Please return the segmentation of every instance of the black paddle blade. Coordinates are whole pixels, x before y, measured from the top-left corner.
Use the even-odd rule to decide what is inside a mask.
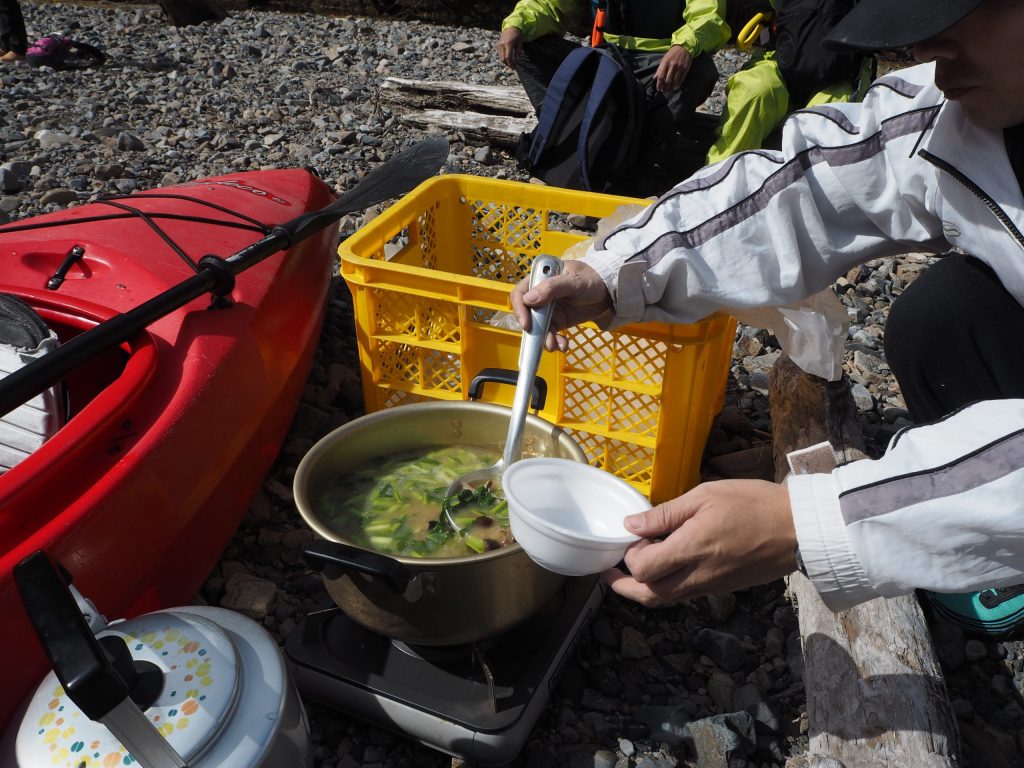
[[[405,193],[435,174],[449,157],[449,142],[442,137],[432,137],[412,145],[384,163],[377,166],[358,182],[359,196],[355,200],[354,190],[344,193],[330,208],[338,207],[346,213],[362,209]]]
[[[333,203],[318,211],[301,216],[282,226],[292,235],[290,243],[294,244],[334,222],[348,213],[360,210],[406,193],[436,173],[448,158],[449,142],[441,137],[432,137],[415,144],[374,168],[353,187]]]

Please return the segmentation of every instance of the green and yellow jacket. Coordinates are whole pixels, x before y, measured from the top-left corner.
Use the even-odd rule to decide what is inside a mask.
[[[725,0],[609,0],[609,21],[604,35],[608,42],[626,49],[651,52],[665,52],[673,45],[681,45],[695,57],[703,53],[713,53],[722,48],[732,35],[725,21]],[[551,33],[562,35],[591,25],[591,6],[589,0],[520,0],[512,11],[504,20],[501,28],[515,27],[521,30],[528,42]]]

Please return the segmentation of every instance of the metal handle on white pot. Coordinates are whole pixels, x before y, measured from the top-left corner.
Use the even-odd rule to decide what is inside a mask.
[[[67,584],[44,551],[37,551],[20,562],[13,569],[14,579],[29,617],[51,662],[53,669],[65,692],[87,717],[104,725],[144,768],[186,768],[186,762],[158,732],[130,695],[130,682],[115,667],[114,660],[90,629]],[[145,685],[152,689],[151,678]],[[128,668],[122,667],[130,675],[134,674]],[[115,654],[121,649],[111,646]],[[130,652],[127,663],[131,665]]]

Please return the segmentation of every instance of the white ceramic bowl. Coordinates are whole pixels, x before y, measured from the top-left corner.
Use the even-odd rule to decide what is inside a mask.
[[[529,458],[513,463],[502,474],[502,486],[508,503],[511,531],[525,552],[540,566],[560,574],[578,576],[597,573],[612,567],[621,560],[628,545],[640,538],[625,529],[622,521],[626,515],[647,510],[651,506],[648,500],[624,480],[590,465],[559,458]]]

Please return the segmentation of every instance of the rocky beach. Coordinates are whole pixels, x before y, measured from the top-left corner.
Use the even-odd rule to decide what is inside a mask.
[[[351,187],[364,173],[426,134],[407,125],[380,94],[385,76],[517,86],[519,81],[494,56],[499,18],[487,28],[469,25],[451,8],[447,19],[381,16],[373,5],[340,15],[238,9],[224,22],[173,28],[156,5],[22,3],[30,39],[59,32],[103,48],[107,64],[78,72],[0,64],[0,224],[113,195],[250,169],[312,166],[339,193]],[[590,768],[762,768],[794,763],[809,742],[797,615],[782,581],[766,586],[651,611],[608,594],[573,654],[513,766]],[[314,535],[295,511],[290,483],[300,459],[321,436],[363,413],[351,296],[341,278],[333,279],[323,333],[303,399],[275,465],[197,600],[244,612],[283,642],[305,616],[334,604],[301,554]],[[1024,644],[968,639],[950,624],[934,624],[933,635],[964,743],[964,766],[1024,766]],[[935,256],[912,254],[865,263],[833,286],[850,322],[844,361],[870,454],[880,454],[891,436],[910,421],[884,358],[881,338],[889,305]],[[704,477],[772,477],[771,429],[766,377],[779,353],[779,342],[769,331],[739,326],[723,410],[711,432],[702,467]],[[451,757],[309,700],[316,768],[449,766]],[[451,152],[442,172],[528,181],[507,150],[450,133]],[[704,109],[721,110],[724,78],[741,65],[745,57],[731,48],[716,56],[723,79]],[[345,238],[378,215],[385,205],[342,218],[339,237]]]

